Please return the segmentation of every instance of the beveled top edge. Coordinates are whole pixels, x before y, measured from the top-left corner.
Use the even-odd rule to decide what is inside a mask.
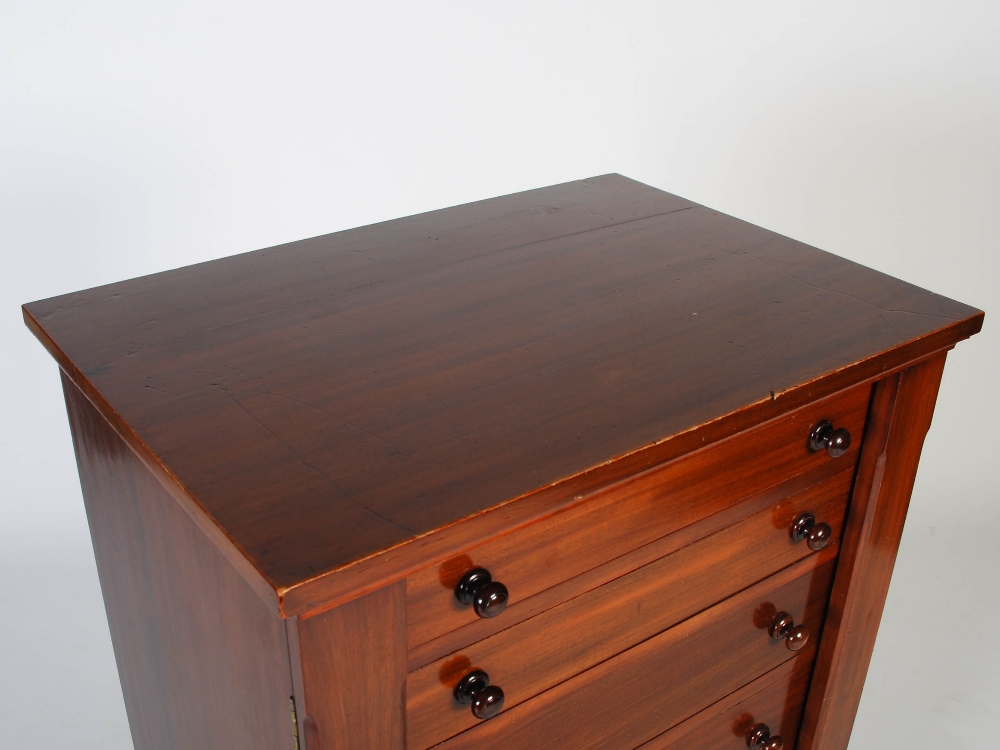
[[[201,277],[211,267],[224,267],[227,261],[244,258],[242,266],[253,266],[264,250],[207,262],[164,273],[54,298],[25,305],[24,314],[26,322],[70,376],[84,391],[119,432],[147,464],[157,466],[161,481],[172,484],[186,500],[188,513],[199,517],[201,524],[220,548],[230,547],[228,554],[231,560],[242,559],[241,570],[247,578],[258,577],[255,587],[261,592],[261,584],[278,597],[280,607],[284,613],[292,612],[298,604],[289,609],[286,603],[302,595],[303,601],[324,588],[317,582],[335,579],[349,579],[353,571],[369,565],[373,560],[401,555],[400,550],[415,546],[428,549],[427,540],[433,536],[449,536],[442,533],[459,524],[466,525],[475,520],[478,528],[490,526],[479,519],[500,515],[492,512],[507,508],[515,501],[521,502],[540,493],[552,493],[552,488],[570,483],[580,476],[594,474],[600,475],[604,467],[613,464],[626,464],[637,456],[648,456],[650,461],[667,453],[663,447],[677,441],[680,436],[699,433],[713,434],[711,425],[722,422],[738,423],[743,418],[735,419],[734,415],[745,415],[748,425],[755,420],[768,419],[794,407],[793,398],[813,399],[818,392],[850,386],[849,381],[857,382],[875,377],[881,372],[900,366],[900,362],[918,359],[930,351],[946,348],[980,330],[983,318],[982,312],[948,300],[949,310],[968,313],[965,317],[960,317],[938,327],[926,326],[924,333],[908,338],[896,331],[901,340],[895,345],[884,346],[865,357],[805,378],[780,390],[769,399],[774,404],[780,404],[779,412],[763,396],[726,411],[719,411],[698,422],[641,442],[623,450],[617,450],[611,455],[573,470],[552,475],[549,481],[515,492],[470,512],[459,513],[440,523],[436,523],[425,529],[408,528],[407,533],[390,542],[377,544],[366,553],[354,555],[333,566],[318,570],[313,575],[304,575],[300,572],[285,576],[261,564],[260,554],[256,550],[260,543],[248,538],[237,528],[219,517],[218,507],[214,513],[211,507],[215,501],[207,496],[208,506],[201,501],[205,494],[191,488],[184,478],[194,476],[186,469],[173,471],[170,450],[162,450],[162,435],[149,431],[149,414],[155,414],[157,409],[145,406],[142,399],[129,401],[132,396],[123,399],[118,395],[121,383],[128,382],[128,360],[136,355],[119,356],[114,365],[124,374],[121,380],[106,379],[108,372],[101,372],[102,363],[98,362],[87,371],[76,365],[81,358],[79,351],[71,355],[62,349],[58,340],[68,340],[71,348],[77,346],[58,324],[50,326],[59,329],[53,336],[48,329],[51,320],[56,320],[67,311],[86,306],[85,297],[95,298],[115,287],[141,282],[140,286],[146,287],[159,277],[194,270]],[[612,216],[611,223],[578,232],[556,233],[525,245],[515,245],[514,249],[535,245],[546,252],[561,242],[565,256],[571,262],[581,254],[566,244],[565,239],[578,234],[594,244],[596,237],[603,237],[618,230],[624,242],[645,231],[659,231],[655,227],[661,227],[677,233],[679,219],[665,218],[669,215],[681,215],[695,218],[684,219],[688,227],[709,226],[717,220],[727,220],[727,232],[743,232],[757,244],[753,250],[743,253],[744,257],[752,257],[759,265],[771,268],[775,273],[758,269],[769,283],[783,276],[793,280],[787,283],[791,286],[810,283],[799,278],[801,269],[796,267],[789,271],[789,259],[796,252],[821,252],[745,223],[717,214],[692,203],[615,175],[601,177],[508,196],[525,198],[531,194],[556,191],[585,183],[592,185],[610,181],[642,193],[649,190],[650,200],[673,200],[672,209],[665,211],[647,211],[642,216],[616,221],[617,216]],[[408,220],[438,217],[455,209],[441,210],[372,225],[273,248],[266,249],[272,256],[286,249],[302,254],[324,252],[315,248],[340,238],[356,238],[358,233],[380,228],[405,226]],[[860,269],[873,279],[889,280],[886,276],[838,258],[839,264],[847,264],[833,270],[840,272],[845,267]],[[210,327],[205,330],[198,329],[185,335],[191,338],[203,337],[221,329]],[[492,199],[463,205],[454,208],[481,207],[502,199]],[[415,564],[421,566],[427,564],[430,557],[417,555],[424,562],[401,562],[401,569]],[[491,252],[493,256],[511,256],[511,247]],[[883,313],[876,316],[887,322],[882,314],[889,315],[900,311],[878,307]],[[922,294],[940,301],[945,299],[922,290],[908,294]],[[894,331],[894,325],[906,329],[897,322],[897,318],[890,316],[891,323],[885,324]],[[404,288],[406,279],[399,276],[396,288]],[[254,391],[236,391],[238,398],[245,399],[244,394]],[[472,263],[482,263],[479,255],[471,258]],[[850,292],[838,292],[834,295],[851,297]],[[238,320],[226,326],[239,325],[245,321]],[[122,410],[116,409],[115,403],[123,404]],[[166,344],[160,343],[155,346],[170,346],[169,339]],[[67,305],[67,301],[84,303]],[[683,231],[694,231],[681,225]],[[699,213],[693,213],[688,209],[698,209]],[[493,531],[482,531],[477,533],[496,533]],[[530,256],[521,256],[532,262]],[[904,285],[912,291],[915,287]],[[641,295],[635,300],[642,302]],[[683,233],[674,236],[682,237]]]

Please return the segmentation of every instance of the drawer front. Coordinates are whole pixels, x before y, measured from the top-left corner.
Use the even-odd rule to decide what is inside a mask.
[[[509,590],[508,612],[500,612],[499,619],[529,597],[682,528],[801,473],[831,462],[848,469],[856,463],[870,394],[870,386],[860,386],[832,396],[592,496],[565,511],[462,553],[442,564],[420,571],[407,579],[408,644],[411,649],[478,619],[473,607],[458,602],[454,589],[466,572],[477,566],[485,569]],[[834,459],[824,450],[812,451],[807,443],[810,429],[822,419],[849,430],[853,443],[844,455]]]
[[[812,634],[814,642],[823,620],[834,564],[834,550],[825,550],[778,573],[751,588],[520,705],[516,706],[441,744],[440,748],[449,750],[503,747],[561,750],[569,746],[576,750],[636,748],[792,658],[811,660],[815,652],[812,641],[799,651],[788,650],[784,641],[771,638],[768,631],[778,612],[788,612]]]
[[[507,710],[665,630],[813,553],[806,542],[793,542],[789,531],[796,518],[806,511],[831,526],[835,534],[826,549],[832,549],[839,538],[853,473],[848,470],[682,549],[411,673],[407,680],[407,718],[408,748],[422,750],[479,723],[470,710],[453,699],[453,686],[473,668],[483,669],[504,691]]]
[[[814,659],[798,658],[786,663],[643,745],[639,750],[747,750],[747,736],[761,723],[766,727],[771,738],[781,737],[783,748],[790,750],[795,747]]]

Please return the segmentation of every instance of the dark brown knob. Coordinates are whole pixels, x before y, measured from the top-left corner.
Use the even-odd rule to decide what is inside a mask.
[[[851,445],[851,436],[849,431],[843,427],[835,429],[829,420],[822,420],[814,426],[809,436],[809,446],[812,451],[819,451],[825,449],[831,457],[837,458],[845,454]]]
[[[472,605],[477,615],[482,618],[491,618],[496,616],[504,610],[508,601],[508,590],[502,583],[493,581],[490,572],[483,568],[474,568],[465,574],[455,588],[455,596],[463,604]]]
[[[805,626],[801,625],[796,626],[791,615],[786,612],[779,612],[773,620],[769,631],[772,638],[776,640],[784,640],[787,648],[792,651],[796,651],[805,646],[809,638],[809,631]]]
[[[809,434],[809,449],[816,451],[820,451],[824,449],[834,458],[839,458],[844,455],[851,446],[851,433],[842,427],[834,429],[829,419],[825,419],[814,426]]]
[[[455,700],[464,705],[471,705],[471,711],[476,718],[482,720],[490,719],[499,713],[503,706],[504,700],[504,694],[501,688],[491,685],[488,674],[484,671],[476,669],[472,671],[463,677],[456,686],[454,692]]]
[[[818,551],[827,546],[832,537],[832,529],[827,523],[816,523],[815,516],[809,512],[804,512],[797,517],[793,523],[790,530],[791,537],[796,543],[807,539],[807,544],[811,550]]]
[[[783,739],[779,736],[771,736],[769,727],[765,724],[759,723],[754,725],[747,736],[747,746],[753,750],[782,750],[783,746]]]

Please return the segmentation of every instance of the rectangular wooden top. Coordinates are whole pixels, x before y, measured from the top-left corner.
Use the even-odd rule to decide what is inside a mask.
[[[232,556],[243,556],[279,605],[289,590],[417,541],[426,548],[429,534],[625,456],[651,463],[760,421],[815,398],[949,346],[981,329],[981,311],[618,175],[607,175],[354,229],[27,304],[25,321],[118,431],[203,522]]]

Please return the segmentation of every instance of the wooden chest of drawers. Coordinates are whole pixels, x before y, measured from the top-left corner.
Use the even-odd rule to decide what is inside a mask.
[[[104,598],[136,749],[424,750],[428,748],[786,748],[843,750],[848,744],[947,350],[982,328],[982,312],[615,174],[352,230],[25,305],[25,321],[60,364]]]

